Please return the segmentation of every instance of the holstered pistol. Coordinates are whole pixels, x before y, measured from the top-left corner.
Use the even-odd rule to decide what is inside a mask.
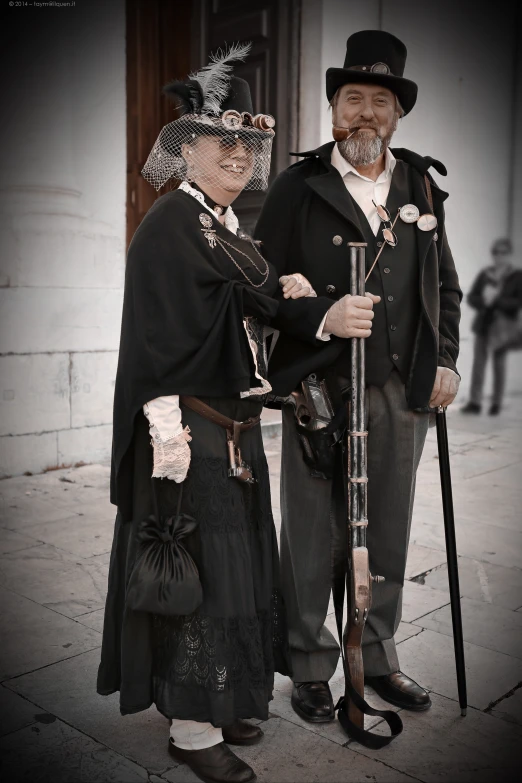
[[[296,420],[297,430],[303,453],[303,457],[313,477],[327,479],[332,478],[335,459],[334,446],[341,438],[341,433],[337,431],[332,431],[330,426],[334,415],[334,410],[327,387],[326,382],[318,379],[314,372],[308,376],[300,385],[299,389],[295,391],[284,400],[292,406]]]
[[[228,476],[235,478],[243,482],[250,483],[254,483],[255,481],[251,468],[243,461],[240,448],[237,444],[233,433],[227,430],[227,447],[229,462]]]

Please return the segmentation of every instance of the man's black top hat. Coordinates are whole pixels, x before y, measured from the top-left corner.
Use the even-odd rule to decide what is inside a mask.
[[[406,46],[395,36],[384,31],[374,30],[365,30],[352,34],[347,41],[347,51],[343,68],[329,68],[326,73],[326,91],[329,102],[339,87],[349,83],[370,83],[384,86],[396,94],[406,115],[415,105],[418,87],[413,81],[403,78],[404,67],[406,62],[407,52]]]

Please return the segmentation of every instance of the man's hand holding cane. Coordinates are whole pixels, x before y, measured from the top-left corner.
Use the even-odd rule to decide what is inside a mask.
[[[328,310],[323,334],[331,334],[343,338],[366,338],[371,335],[372,321],[374,317],[373,306],[381,301],[381,297],[368,292],[363,296],[357,296],[345,295]]]

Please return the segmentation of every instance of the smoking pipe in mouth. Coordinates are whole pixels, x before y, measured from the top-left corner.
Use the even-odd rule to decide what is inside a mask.
[[[346,128],[339,126],[333,126],[332,131],[333,139],[337,142],[346,140],[352,136],[357,132],[358,128],[353,129]]]
[[[333,138],[337,142],[343,141],[351,137],[357,132],[361,130],[374,130],[376,129],[366,126],[358,126],[354,128],[347,128],[340,126],[333,126],[332,131]]]

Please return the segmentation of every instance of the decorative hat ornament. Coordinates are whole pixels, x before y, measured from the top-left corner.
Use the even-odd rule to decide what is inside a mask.
[[[211,55],[209,64],[188,76],[186,80],[176,80],[166,85],[162,91],[177,103],[176,108],[181,113],[179,117],[163,127],[149,155],[141,173],[158,191],[170,178],[183,179],[222,186],[225,180],[233,190],[235,176],[239,189],[263,190],[267,188],[275,121],[271,115],[263,114],[254,115],[249,85],[245,80],[232,75],[232,62],[245,60],[252,44],[233,44],[227,49]]]

